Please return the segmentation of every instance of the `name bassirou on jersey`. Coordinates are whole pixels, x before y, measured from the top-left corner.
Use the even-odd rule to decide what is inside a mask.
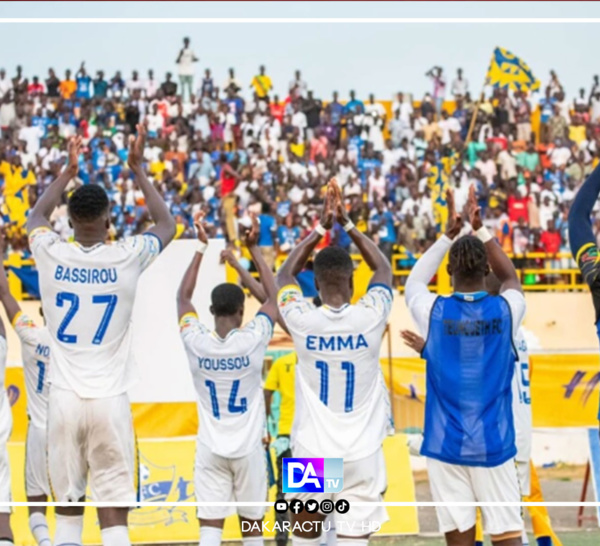
[[[250,360],[249,356],[237,356],[239,357],[217,358],[198,357],[198,366],[202,369],[207,370],[220,371],[237,370],[248,367],[250,364]]]
[[[113,284],[118,281],[117,268],[90,268],[68,267],[57,265],[55,270],[54,279],[58,281],[86,284]]]

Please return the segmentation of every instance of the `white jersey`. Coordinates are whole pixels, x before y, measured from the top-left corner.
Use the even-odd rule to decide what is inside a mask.
[[[273,325],[269,317],[259,312],[254,320],[241,329],[234,329],[223,339],[202,325],[195,314],[189,312],[180,319],[181,335],[185,346],[196,391],[199,422],[198,442],[209,448],[214,454],[228,458],[240,458],[253,451],[261,442],[266,430],[266,417],[263,392],[261,387],[264,356],[273,332]]]
[[[13,318],[13,326],[21,342],[22,357],[27,397],[27,412],[32,424],[37,427],[46,429],[47,419],[48,397],[49,384],[48,380],[50,359],[50,338],[47,328],[38,327],[28,315],[20,312]]]
[[[515,441],[517,449],[516,461],[529,463],[531,453],[532,433],[532,416],[530,390],[530,378],[529,357],[527,345],[522,328],[519,328],[515,339],[518,358],[515,364],[515,371],[512,384],[513,408],[513,415],[516,437]]]
[[[137,381],[137,372],[133,358],[131,317],[139,275],[160,253],[161,243],[158,237],[149,233],[128,238],[113,244],[98,244],[87,248],[75,243],[62,242],[57,234],[42,226],[30,234],[30,246],[38,269],[43,309],[50,336],[51,364],[49,380],[52,385],[73,391],[82,398],[101,398],[119,395],[127,391]]]
[[[386,286],[372,285],[365,296],[355,305],[348,304],[336,309],[324,305],[318,308],[304,298],[298,285],[288,285],[281,290],[278,297],[280,311],[293,339],[298,358],[296,373],[296,406],[292,436],[292,445],[299,444],[307,451],[325,457],[341,457],[349,461],[367,457],[379,449],[391,426],[391,410],[388,393],[381,371],[379,359],[381,342],[393,301],[392,291]]]

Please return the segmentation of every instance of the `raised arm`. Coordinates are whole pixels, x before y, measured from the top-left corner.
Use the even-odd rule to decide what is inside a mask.
[[[198,212],[194,218],[194,224],[197,230],[197,237],[199,242],[199,246],[181,281],[177,295],[177,311],[179,320],[185,315],[189,313],[196,313],[196,310],[192,303],[192,299],[200,267],[203,257],[208,245],[208,239],[202,223],[204,216],[203,212]]]
[[[142,165],[146,134],[146,128],[141,124],[137,124],[137,137],[130,136],[130,144],[128,160],[128,165],[134,174],[136,182],[140,188],[143,194],[151,217],[156,224],[146,232],[152,233],[160,239],[163,248],[167,246],[172,240],[175,234],[176,228],[175,221],[169,211],[168,207],[159,193],[146,176]]]
[[[10,292],[6,276],[3,270],[0,274],[0,300],[10,322],[13,323],[15,318],[21,311],[21,309],[18,303],[15,299]]]
[[[596,321],[600,320],[600,263],[598,259],[600,252],[592,228],[591,213],[600,193],[600,166],[596,168],[579,189],[570,210],[568,219],[569,235],[569,244],[573,255],[582,273],[583,277],[591,290],[596,313]]]
[[[280,268],[277,277],[277,284],[280,289],[289,284],[297,284],[295,276],[302,271],[308,259],[327,230],[331,229],[333,225],[335,201],[335,192],[332,187],[328,187],[321,218],[319,226],[307,237],[294,248],[284,263]]]
[[[277,288],[271,268],[267,265],[257,244],[259,235],[259,228],[258,221],[255,215],[252,215],[252,228],[245,233],[243,240],[247,247],[251,255],[253,261],[258,271],[262,286],[266,295],[266,299],[260,309],[260,311],[268,316],[274,324],[278,317],[277,296]]]
[[[229,264],[239,275],[242,285],[248,288],[252,296],[256,298],[261,304],[265,302],[267,298],[267,296],[260,282],[257,281],[245,268],[241,266],[239,262],[234,255],[231,250],[224,250],[221,254],[221,262]]]
[[[513,263],[504,252],[494,237],[492,237],[483,225],[481,218],[481,210],[477,203],[477,198],[475,194],[475,187],[471,185],[467,206],[470,222],[476,234],[484,243],[487,253],[490,267],[501,283],[500,293],[510,289],[516,290],[522,293],[522,287]]]
[[[411,304],[420,294],[429,294],[428,284],[438,271],[448,251],[452,245],[452,241],[458,236],[463,227],[462,216],[456,213],[453,191],[449,189],[446,194],[446,198],[448,209],[448,220],[445,233],[430,247],[416,263],[413,267],[407,280],[405,290],[405,296],[407,305],[411,308]]]
[[[30,212],[27,219],[27,229],[28,233],[39,227],[51,227],[49,220],[52,213],[61,200],[62,195],[68,184],[78,173],[78,159],[82,143],[82,139],[79,135],[69,140],[68,145],[68,159],[66,167],[37,200],[36,204]]]
[[[335,202],[336,216],[338,221],[343,227],[358,248],[361,255],[373,273],[370,284],[382,284],[390,288],[392,287],[392,269],[389,261],[373,241],[358,230],[350,219],[343,205],[343,203],[341,191],[335,179],[329,182],[336,196]]]

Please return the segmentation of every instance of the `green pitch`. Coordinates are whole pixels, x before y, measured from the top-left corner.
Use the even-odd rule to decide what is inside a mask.
[[[596,530],[568,531],[561,531],[558,534],[562,541],[564,546],[598,546],[600,543],[600,529]],[[445,541],[441,538],[427,538],[426,537],[413,537],[383,538],[371,542],[377,546],[445,546]],[[536,542],[530,534],[530,546],[535,546]],[[485,542],[486,546],[491,545],[489,539]]]

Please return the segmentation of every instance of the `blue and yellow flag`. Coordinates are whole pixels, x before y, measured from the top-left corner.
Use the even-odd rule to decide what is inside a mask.
[[[435,223],[437,232],[442,233],[446,225],[448,218],[448,212],[447,208],[446,195],[449,185],[449,179],[448,172],[450,165],[448,161],[438,161],[430,167],[428,174],[428,186],[432,203]]]
[[[521,59],[504,48],[497,47],[494,50],[487,74],[488,83],[494,87],[507,88],[514,90],[535,91],[540,88],[540,81],[536,79],[528,65]]]

